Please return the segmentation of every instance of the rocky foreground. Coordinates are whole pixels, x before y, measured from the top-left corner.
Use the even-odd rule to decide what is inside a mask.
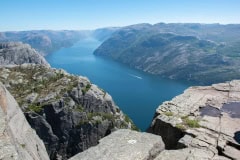
[[[100,160],[111,159],[127,160],[131,159],[138,160],[217,160],[240,160],[240,100],[240,81],[235,80],[227,83],[216,84],[211,86],[201,87],[192,87],[188,89],[182,94],[170,101],[165,102],[157,109],[152,123],[148,131],[156,135],[152,135],[148,133],[144,133],[122,130],[117,131],[101,140],[99,145],[76,155],[70,160],[76,160],[80,159],[87,160]]]
[[[24,65],[0,68],[0,80],[11,93],[19,104],[32,128],[35,129],[39,137],[43,140],[50,158],[51,159],[66,159],[92,146],[97,145],[99,139],[104,137],[117,129],[123,128],[136,129],[132,122],[114,103],[110,95],[90,82],[87,78],[71,75],[62,70],[53,69],[47,66],[31,64],[24,64]]]
[[[178,157],[182,157],[182,159],[187,159],[190,157],[197,159],[240,159],[240,85],[240,81],[235,80],[225,83],[215,84],[211,86],[201,87],[192,87],[188,89],[181,95],[168,102],[164,102],[156,111],[155,117],[149,130],[149,132],[160,135],[162,137],[167,149],[182,149],[180,150],[171,150],[165,151],[160,154],[158,159],[175,159]]]

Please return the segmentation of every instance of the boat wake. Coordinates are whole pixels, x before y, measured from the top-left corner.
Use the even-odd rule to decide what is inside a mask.
[[[138,79],[144,79],[142,77],[132,74],[128,74],[131,76]]]

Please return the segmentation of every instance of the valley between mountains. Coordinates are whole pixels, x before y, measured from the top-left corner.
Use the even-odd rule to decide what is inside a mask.
[[[201,24],[189,23],[160,23],[155,25],[145,24],[140,24],[123,27],[98,29],[93,31],[56,31],[44,30],[38,31],[0,32],[0,148],[0,159],[5,160],[11,159],[28,160],[36,159],[43,160],[79,160],[117,159],[126,160],[130,159],[149,160],[195,159],[200,160],[239,160],[240,154],[240,130],[239,126],[240,118],[240,74],[239,69],[240,45],[240,25]],[[72,47],[81,40],[90,38],[98,39],[101,43],[92,56],[107,58],[134,69],[134,73],[141,73],[148,74],[171,81],[176,81],[202,86],[182,87],[181,94],[177,94],[159,103],[149,120],[148,129],[141,132],[131,119],[106,90],[93,83],[86,77],[69,73],[62,69],[53,68],[44,58],[62,49]],[[141,76],[133,74],[136,81],[142,81]],[[159,89],[159,93],[163,94],[168,91]],[[122,86],[127,90],[132,86]],[[138,110],[134,110],[134,114],[138,115]],[[144,90],[144,86],[137,89]],[[82,68],[75,67],[78,71]],[[84,63],[82,60],[77,63]],[[154,96],[148,93],[149,97]]]

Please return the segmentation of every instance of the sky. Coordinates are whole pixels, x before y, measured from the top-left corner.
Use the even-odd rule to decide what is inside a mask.
[[[161,22],[170,23],[219,23],[224,24],[235,23],[233,24],[240,23],[240,0],[0,0],[0,18],[1,22],[0,27],[0,31],[38,30],[43,29],[60,30],[64,29],[69,30],[77,30],[92,29],[117,26],[117,27],[140,23],[148,23],[153,24]]]

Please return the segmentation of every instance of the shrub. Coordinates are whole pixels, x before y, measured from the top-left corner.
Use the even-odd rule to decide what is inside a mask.
[[[199,128],[200,127],[199,120],[193,119],[194,120],[189,119],[186,115],[185,117],[182,117],[183,122],[184,120],[184,125],[185,123],[188,127],[193,128]]]
[[[32,104],[28,106],[28,110],[33,111],[37,113],[41,112],[43,109],[43,107],[35,104]]]
[[[181,124],[177,124],[176,127],[181,130],[185,130],[186,129],[185,126]]]
[[[75,110],[79,112],[83,112],[84,110],[83,106],[80,104],[76,106]]]
[[[171,112],[165,112],[163,113],[167,116],[173,116],[173,113]]]

